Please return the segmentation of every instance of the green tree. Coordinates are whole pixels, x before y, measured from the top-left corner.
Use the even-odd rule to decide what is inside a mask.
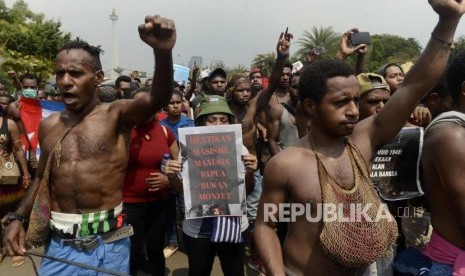
[[[265,54],[259,54],[256,56],[252,62],[252,67],[257,67],[261,69],[263,73],[267,76],[270,76],[276,59],[276,55],[273,51],[269,53]]]
[[[235,75],[240,74],[242,74],[250,70],[245,66],[241,64],[240,64],[235,67],[230,69],[229,68],[226,70],[228,78],[228,79]]]
[[[276,61],[276,54],[273,52],[269,52],[271,53],[257,55],[252,62],[251,67],[256,67],[260,68],[265,75],[269,77],[270,76]],[[289,57],[289,62],[292,64],[299,61],[300,59],[295,55]],[[247,71],[246,69],[244,72]]]
[[[320,26],[319,28],[315,27],[312,27],[311,31],[304,31],[301,38],[296,42],[301,46],[296,53],[296,55],[301,61],[313,47],[324,47],[326,50],[326,56],[334,56],[339,46],[341,35],[334,31],[333,26],[325,27]]]
[[[406,39],[396,35],[386,34],[380,35],[372,35],[372,44],[370,45],[365,64],[366,71],[370,72],[375,71],[384,64],[394,62],[401,64],[410,61],[415,62],[419,56],[422,48],[416,39],[410,38]]]
[[[454,42],[453,47],[450,58],[449,57],[449,62],[455,58],[458,54],[465,51],[465,36],[461,36],[456,40],[458,41]]]
[[[29,10],[27,3],[22,0],[16,1],[11,8],[6,7],[4,0],[0,0],[0,42],[0,55],[2,63],[2,72],[0,75],[5,78],[5,72],[12,69],[16,71],[18,75],[26,73],[32,73],[37,75],[44,80],[49,78],[53,74],[54,66],[53,68],[54,59],[58,53],[60,47],[71,38],[71,33],[63,33],[60,29],[62,23],[49,20],[45,20],[43,14],[39,13],[35,13]]]

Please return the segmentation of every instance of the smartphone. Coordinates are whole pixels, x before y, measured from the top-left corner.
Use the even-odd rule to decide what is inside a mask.
[[[369,32],[358,32],[351,34],[350,40],[352,45],[356,45],[365,44],[370,45],[371,43],[371,37]]]
[[[316,55],[322,55],[326,53],[326,51],[325,47],[316,47],[312,49],[312,53]]]

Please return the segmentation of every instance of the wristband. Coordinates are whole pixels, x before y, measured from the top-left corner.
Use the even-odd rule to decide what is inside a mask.
[[[283,55],[279,52],[277,52],[277,59],[280,60],[287,58],[289,55],[287,54]]]
[[[25,217],[17,213],[12,212],[8,212],[5,216],[5,221],[3,223],[4,226],[6,226],[10,224],[13,221],[17,220],[21,222],[22,223],[24,223],[25,219]]]
[[[450,47],[452,47],[453,43],[453,40],[452,42],[448,42],[434,35],[436,34],[432,33],[431,32],[431,37],[432,39],[437,41],[441,43]]]

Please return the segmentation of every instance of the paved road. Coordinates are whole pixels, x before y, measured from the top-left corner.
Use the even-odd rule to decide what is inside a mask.
[[[178,251],[172,256],[166,260],[167,271],[166,275],[173,276],[188,276],[188,265],[187,256],[182,252]],[[18,267],[11,267],[11,258],[6,258],[0,265],[0,276],[31,276],[35,275],[34,269],[31,260],[27,259],[25,263]],[[219,261],[216,257],[211,276],[212,275],[214,276],[219,275],[223,275],[220,266]],[[246,266],[246,276],[255,276],[259,274],[252,270],[247,267]],[[40,258],[33,257],[34,262],[36,263],[37,267],[40,265]],[[145,276],[149,275],[142,272],[138,275]],[[36,251],[41,252],[43,248],[40,248]]]

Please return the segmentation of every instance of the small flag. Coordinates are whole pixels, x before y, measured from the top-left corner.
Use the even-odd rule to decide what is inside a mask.
[[[30,144],[32,149],[36,152],[38,158],[40,154],[40,149],[38,136],[38,132],[39,126],[41,121],[52,114],[58,112],[65,110],[65,105],[61,102],[47,101],[22,97],[21,96],[20,103],[20,116]]]

